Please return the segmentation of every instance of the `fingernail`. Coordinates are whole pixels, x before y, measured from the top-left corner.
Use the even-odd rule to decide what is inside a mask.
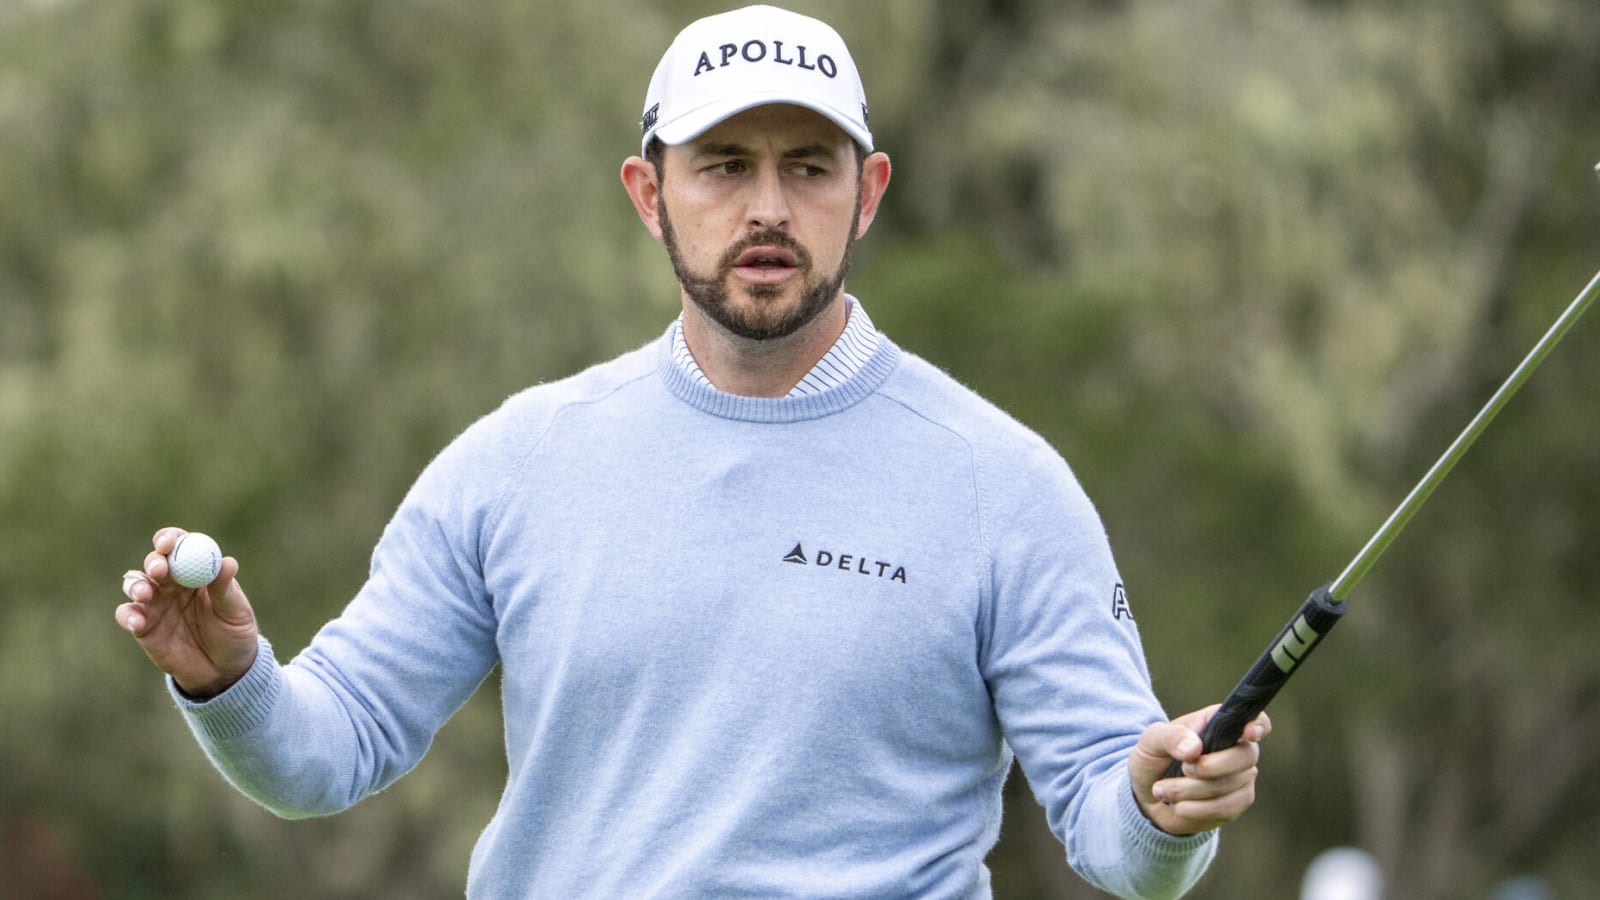
[[[1198,751],[1201,747],[1199,740],[1194,737],[1190,737],[1183,740],[1178,747],[1179,754],[1186,757]]]
[[[1165,787],[1160,783],[1156,783],[1152,789],[1152,794],[1157,801],[1165,801]]]

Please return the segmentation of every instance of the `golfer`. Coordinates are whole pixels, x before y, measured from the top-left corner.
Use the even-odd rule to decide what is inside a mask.
[[[643,105],[641,154],[622,163],[621,182],[646,229],[664,244],[682,290],[682,313],[655,342],[566,379],[525,390],[468,428],[426,467],[380,538],[365,586],[296,658],[282,665],[257,625],[231,557],[211,585],[192,591],[173,582],[165,556],[182,530],[161,529],[115,616],[159,668],[206,754],[236,788],[285,818],[334,814],[393,782],[419,762],[437,731],[499,665],[509,774],[499,805],[471,853],[469,898],[989,897],[986,858],[1000,831],[1002,785],[1015,757],[1077,872],[1119,896],[1177,897],[1193,886],[1217,851],[1216,829],[1252,805],[1262,717],[1236,746],[1203,756],[1196,733],[1208,710],[1168,720],[1152,691],[1135,621],[1098,516],[1065,462],[1037,436],[874,328],[865,304],[843,291],[854,242],[868,231],[891,179],[890,158],[875,150],[862,83],[841,36],[818,20],[759,5],[696,21],[679,34],[657,66]],[[1173,758],[1185,762],[1183,777],[1160,779]]]

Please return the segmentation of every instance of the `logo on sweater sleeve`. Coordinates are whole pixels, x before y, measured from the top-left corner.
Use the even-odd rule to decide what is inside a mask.
[[[1114,619],[1119,620],[1125,618],[1131,621],[1134,619],[1123,584],[1117,583],[1114,588],[1112,599],[1112,612]]]

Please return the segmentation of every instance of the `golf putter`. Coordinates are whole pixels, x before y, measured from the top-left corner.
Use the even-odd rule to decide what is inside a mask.
[[[1589,306],[1600,285],[1600,273],[1596,273],[1550,328],[1354,558],[1334,581],[1315,589],[1240,680],[1200,732],[1205,754],[1231,746],[1238,741],[1245,727],[1255,719],[1343,616],[1349,595],[1474,442]],[[1162,777],[1176,777],[1182,774],[1182,763],[1175,759]]]

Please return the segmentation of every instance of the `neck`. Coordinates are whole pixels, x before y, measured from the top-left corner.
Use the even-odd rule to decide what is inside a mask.
[[[734,335],[703,314],[691,300],[684,298],[683,332],[685,341],[696,363],[714,387],[724,392],[743,396],[776,398],[786,396],[827,353],[842,335],[848,319],[848,309],[842,291],[821,314],[792,334],[771,340],[755,340]]]

